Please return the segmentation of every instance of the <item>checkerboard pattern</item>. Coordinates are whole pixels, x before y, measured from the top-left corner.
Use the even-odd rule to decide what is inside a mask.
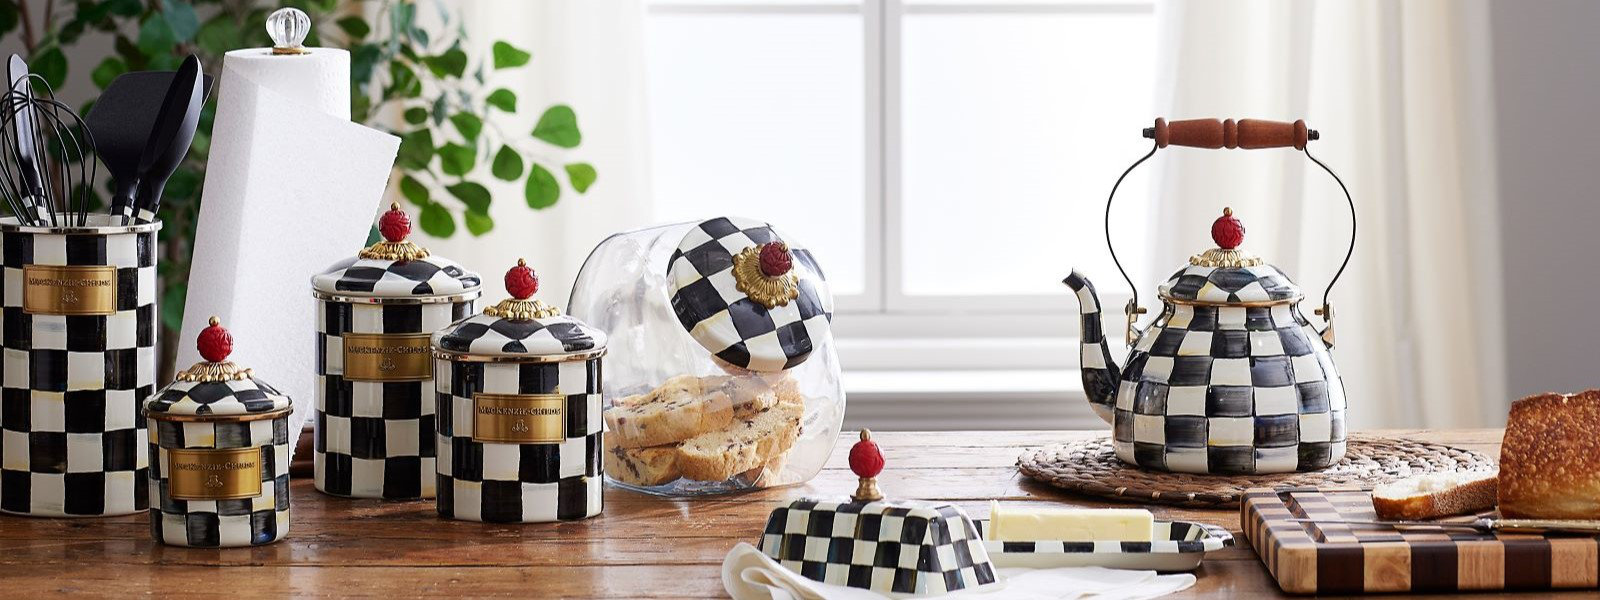
[[[1048,541],[983,541],[991,557],[997,557],[1001,554],[1154,554],[1201,553],[1219,550],[1234,543],[1232,535],[1224,528],[1204,523],[1181,521],[1155,521],[1153,526],[1151,542],[1100,541],[1078,542]],[[978,532],[983,535],[989,524],[986,520],[977,521]]]
[[[802,576],[825,583],[867,589],[879,593],[935,595],[977,588],[997,582],[988,552],[972,520],[958,507],[951,505],[927,506],[897,506],[882,502],[837,502],[798,500],[772,511],[759,545],[762,552]]]
[[[1161,296],[1183,300],[1211,303],[1268,302],[1295,300],[1301,298],[1301,290],[1276,267],[1266,264],[1247,267],[1210,267],[1191,264],[1174,274],[1158,288]]]
[[[337,263],[321,274],[314,276],[312,280],[314,288],[322,293],[384,297],[431,296],[456,294],[475,290],[481,286],[481,279],[478,274],[466,270],[458,264],[443,257],[431,255],[422,259],[409,261],[351,258]]]
[[[437,348],[449,352],[484,356],[507,355],[524,355],[555,356],[589,351],[605,347],[606,339],[604,332],[586,326],[571,316],[563,315],[527,320],[504,319],[479,313],[435,336],[434,344]]]
[[[730,364],[755,371],[776,371],[791,368],[806,360],[821,340],[829,336],[834,303],[822,271],[809,251],[783,238],[766,222],[719,216],[689,229],[670,259],[667,277],[672,307],[682,326],[706,349]],[[739,291],[733,275],[733,257],[746,248],[781,240],[789,247],[800,294],[791,302],[768,309]]]
[[[172,413],[190,415],[222,415],[255,414],[285,409],[291,406],[290,399],[265,382],[251,378],[214,382],[176,381],[151,398],[146,406],[147,413]]]
[[[601,457],[601,358],[552,363],[473,362],[439,359],[435,365],[437,409],[437,510],[441,517],[473,521],[516,523],[581,520],[601,513],[603,476]],[[477,394],[565,394],[568,403],[564,406],[566,439],[560,444],[516,444],[479,442],[473,439],[474,416],[473,397]]]
[[[319,303],[316,334],[317,388],[314,447],[314,478],[316,489],[336,496],[395,499],[432,498],[435,492],[435,424],[432,385],[430,381],[389,382],[348,380],[343,375],[343,333],[397,334],[435,332],[473,312],[473,299],[449,303],[407,304],[355,304],[324,299]]]
[[[148,444],[148,455],[151,466],[148,481],[151,532],[157,542],[178,546],[211,548],[262,545],[280,540],[288,534],[290,525],[290,504],[289,471],[291,448],[287,412],[281,417],[242,422],[182,422],[150,418],[149,428],[152,434]],[[261,448],[262,493],[257,497],[231,500],[177,500],[169,497],[168,449],[230,449],[234,448]]]
[[[35,516],[92,516],[131,514],[147,508],[147,496],[137,489],[146,476],[147,457],[140,443],[146,423],[139,417],[140,403],[154,391],[156,362],[155,257],[157,223],[114,234],[46,234],[10,232],[0,233],[0,260],[4,266],[3,318],[0,322],[3,374],[0,378],[0,511]],[[23,267],[27,265],[116,266],[116,313],[102,316],[29,315],[23,309]]]

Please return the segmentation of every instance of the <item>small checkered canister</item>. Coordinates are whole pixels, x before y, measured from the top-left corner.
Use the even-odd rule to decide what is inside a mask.
[[[318,305],[315,353],[318,381],[315,419],[314,474],[316,489],[331,495],[360,498],[411,499],[434,497],[435,447],[430,340],[434,332],[472,313],[481,288],[480,276],[407,240],[411,221],[396,205],[380,218],[379,228],[384,239],[311,279]]]
[[[602,512],[601,356],[606,352],[607,335],[531,297],[538,287],[534,272],[520,261],[506,274],[506,286],[512,297],[471,317],[456,322],[433,336],[437,425],[437,509],[441,517],[473,521],[516,523],[580,520]]]
[[[213,548],[262,545],[284,539],[290,528],[290,477],[291,438],[287,419],[294,408],[290,398],[227,359],[234,341],[214,316],[198,338],[203,361],[178,374],[174,382],[155,394],[144,406],[149,429],[148,452],[150,464],[148,483],[152,535],[157,542],[176,546]]]
[[[0,246],[4,266],[3,363],[3,388],[0,392],[0,512],[33,516],[67,517],[133,514],[148,507],[141,485],[146,476],[147,458],[141,444],[146,423],[139,417],[140,403],[154,391],[156,382],[156,238],[161,222],[113,226],[108,215],[89,215],[83,227],[39,227],[18,225],[15,218],[0,219]]]

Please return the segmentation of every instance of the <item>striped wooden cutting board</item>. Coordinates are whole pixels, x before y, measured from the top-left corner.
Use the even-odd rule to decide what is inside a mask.
[[[1284,591],[1294,593],[1434,592],[1468,590],[1594,588],[1600,585],[1600,538],[1573,534],[1547,534],[1479,533],[1468,530],[1399,530],[1387,526],[1292,523],[1288,519],[1376,519],[1368,490],[1345,488],[1250,489],[1241,503],[1243,532]]]

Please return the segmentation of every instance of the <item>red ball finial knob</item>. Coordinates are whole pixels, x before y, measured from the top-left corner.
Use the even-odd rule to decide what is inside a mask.
[[[759,262],[762,273],[768,277],[776,277],[788,273],[792,268],[792,259],[786,244],[782,242],[770,242],[761,246]]]
[[[389,242],[398,242],[404,240],[411,230],[411,222],[408,215],[400,209],[397,203],[392,203],[391,208],[380,217],[379,224],[379,230],[384,239]]]
[[[870,430],[862,429],[860,436],[860,440],[852,446],[849,455],[849,466],[858,477],[869,478],[875,477],[880,474],[884,466],[884,457],[878,445],[870,439]]]
[[[519,259],[517,265],[508,270],[505,276],[505,285],[508,292],[515,298],[519,300],[526,300],[537,292],[539,284],[537,276],[533,270],[527,266],[523,259]]]
[[[203,329],[198,338],[197,343],[198,351],[206,361],[215,363],[225,361],[232,351],[233,339],[230,333],[220,325],[220,321],[215,315],[209,318],[209,326]]]
[[[1234,218],[1231,208],[1224,208],[1223,216],[1219,217],[1212,225],[1211,232],[1213,239],[1219,248],[1232,250],[1242,244],[1245,232],[1245,228],[1238,218]]]

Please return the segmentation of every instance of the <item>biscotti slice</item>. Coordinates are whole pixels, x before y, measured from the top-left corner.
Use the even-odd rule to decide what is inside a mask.
[[[603,413],[609,433],[607,437],[613,439],[618,447],[637,448],[669,444],[691,438],[704,433],[726,428],[734,419],[731,402],[726,394],[718,392],[702,396],[697,377],[681,376],[669,380],[644,398],[615,404]]]
[[[752,416],[770,407],[778,401],[776,390],[764,378],[749,376],[734,377],[728,376],[704,378],[702,385],[707,390],[717,390],[727,394],[733,406],[735,419],[740,419]]]
[[[737,420],[724,431],[716,431],[700,435],[685,441],[679,446],[678,465],[684,477],[702,481],[721,481],[755,468],[788,451],[793,445],[800,431],[800,423],[804,410],[803,403],[779,402],[750,417]]]
[[[602,455],[603,467],[606,474],[623,483],[641,486],[657,486],[679,479],[680,473],[676,464],[678,450],[675,445],[658,446],[641,448],[624,448],[616,445],[611,441],[613,436],[605,436],[605,446]]]
[[[1387,520],[1416,520],[1474,513],[1494,508],[1497,495],[1497,474],[1493,472],[1471,472],[1467,473],[1435,473],[1408,478],[1377,486],[1372,495],[1374,508],[1379,518]]]

